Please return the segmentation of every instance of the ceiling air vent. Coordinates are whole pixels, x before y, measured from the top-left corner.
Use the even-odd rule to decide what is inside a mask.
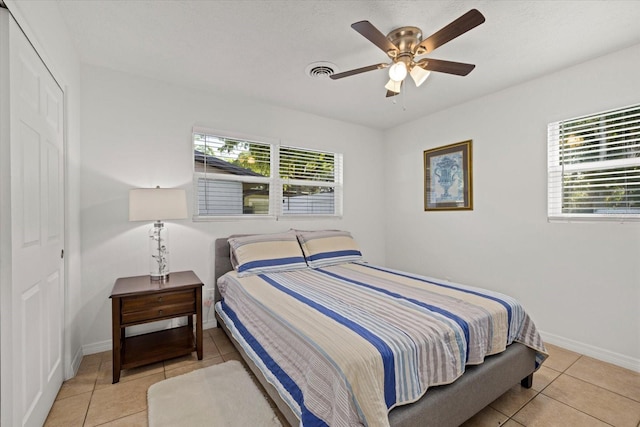
[[[335,64],[328,62],[315,62],[306,66],[306,74],[310,77],[316,79],[325,79],[329,77],[337,72],[337,67]]]

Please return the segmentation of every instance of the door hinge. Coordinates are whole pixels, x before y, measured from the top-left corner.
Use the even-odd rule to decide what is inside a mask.
[[[64,249],[61,250],[61,255],[60,256],[62,260],[64,257]]]

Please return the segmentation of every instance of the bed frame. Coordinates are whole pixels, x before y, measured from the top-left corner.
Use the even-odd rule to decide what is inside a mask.
[[[531,388],[535,366],[535,351],[519,343],[514,343],[500,354],[487,357],[482,365],[467,367],[465,373],[453,383],[447,385],[431,387],[420,400],[414,403],[394,408],[389,414],[390,425],[396,427],[409,427],[418,425],[427,427],[432,426],[437,427],[458,426],[477,413],[512,387],[520,382],[523,387]],[[217,325],[223,329],[273,401],[291,426],[299,426],[299,420],[284,401],[280,397],[277,391],[264,377],[260,371],[233,337],[228,328],[216,312]],[[232,270],[229,246],[226,238],[215,239],[215,283],[225,273]],[[215,302],[219,301],[221,297],[216,285],[215,292]]]

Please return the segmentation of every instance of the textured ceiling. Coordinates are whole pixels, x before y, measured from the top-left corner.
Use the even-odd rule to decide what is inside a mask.
[[[58,4],[83,62],[228,96],[242,97],[380,129],[390,128],[428,114],[593,58],[640,43],[640,1],[304,1],[146,1],[58,0]],[[387,61],[385,54],[349,26],[354,22],[368,20],[384,33],[401,26],[418,26],[426,37],[473,8],[485,14],[485,23],[441,47],[428,56],[435,58],[476,64],[476,69],[464,78],[434,72],[419,89],[410,80],[399,97],[385,98],[386,69],[337,80],[311,78],[304,72],[309,64],[318,61],[330,61],[342,71]]]

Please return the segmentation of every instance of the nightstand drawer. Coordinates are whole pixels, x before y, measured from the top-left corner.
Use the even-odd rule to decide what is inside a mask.
[[[182,314],[188,314],[195,313],[195,293],[192,289],[187,291],[169,292],[152,295],[145,295],[127,298],[122,300],[121,316],[122,320],[125,324],[164,318],[168,316],[176,316]]]
[[[187,291],[166,292],[157,294],[145,295],[130,297],[122,300],[122,306],[121,311],[123,314],[172,304],[191,303],[195,303],[195,292],[192,290],[185,290]]]
[[[184,313],[186,315],[195,313],[195,304],[193,303],[173,304],[175,305],[162,306],[151,309],[126,313],[122,313],[122,324],[129,324],[147,321],[159,320],[163,318],[177,316]]]

